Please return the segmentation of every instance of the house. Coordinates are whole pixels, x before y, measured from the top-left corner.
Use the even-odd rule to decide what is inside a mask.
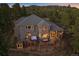
[[[63,31],[63,29],[54,23],[50,22],[44,18],[45,19],[38,17],[40,16],[37,16],[33,14],[32,15],[25,17],[23,17],[19,19],[15,22],[15,29],[14,27],[15,33],[16,38],[17,36],[18,41],[25,42],[26,41],[30,42],[30,40],[34,41],[32,40],[37,40],[37,36],[41,41],[48,41],[48,40],[52,43],[53,43],[57,40],[58,40],[61,35],[62,37]],[[18,46],[18,45],[17,44],[17,46]],[[22,45],[21,44],[21,46],[22,46]]]

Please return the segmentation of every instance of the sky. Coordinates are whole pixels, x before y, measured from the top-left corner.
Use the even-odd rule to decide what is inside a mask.
[[[74,7],[79,8],[79,3],[20,3],[20,6],[24,6],[22,5],[26,6],[35,5],[40,6],[44,6],[53,5],[66,6],[71,5],[71,7]],[[13,4],[14,3],[9,3],[10,8]]]

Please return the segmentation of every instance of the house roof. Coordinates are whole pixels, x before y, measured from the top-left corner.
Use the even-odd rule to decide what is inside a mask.
[[[57,31],[63,30],[63,28],[59,27],[59,26],[52,22],[49,22],[49,21],[39,17],[33,14],[27,17],[22,17],[15,22],[16,25],[27,24],[36,24],[34,25],[41,23],[48,23],[50,26],[50,30]]]
[[[49,21],[47,17],[45,21],[49,23],[48,24],[50,25],[50,30],[53,31],[62,31],[60,30],[64,31],[64,29],[59,26],[58,25],[54,23]]]
[[[59,27],[57,24],[53,23],[50,22],[50,30],[55,31],[61,31],[62,30],[63,32],[63,28]]]
[[[33,14],[27,17],[23,17],[19,19],[14,23],[18,25],[21,24],[38,24],[40,21],[45,20]]]

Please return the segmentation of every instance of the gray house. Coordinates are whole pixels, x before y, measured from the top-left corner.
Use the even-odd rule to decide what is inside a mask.
[[[52,42],[56,41],[58,38],[59,40],[59,38],[62,34],[63,33],[63,29],[57,25],[48,21],[45,19],[39,17],[33,14],[27,17],[23,17],[19,19],[15,22],[15,29],[14,27],[15,33],[16,38],[17,36],[18,41],[27,41],[32,40],[33,37],[35,41],[36,36],[37,37],[38,37],[43,41],[47,41],[48,39]],[[31,39],[31,37],[32,37],[32,38]]]

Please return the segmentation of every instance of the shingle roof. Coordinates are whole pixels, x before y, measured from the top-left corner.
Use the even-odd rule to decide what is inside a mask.
[[[57,31],[61,31],[62,30],[63,32],[63,28],[59,27],[57,24],[49,22],[50,24],[50,30]]]
[[[19,19],[14,23],[17,24],[30,24],[28,23],[34,24],[38,24],[40,21],[45,20],[33,14],[27,17],[23,17]]]
[[[23,20],[24,20],[25,17],[23,17],[19,18],[18,20],[16,20],[15,24],[17,24]]]
[[[52,22],[49,22],[48,20],[44,20],[49,23],[50,26],[50,30],[55,31],[60,31],[63,30],[61,31],[65,30],[56,24]]]
[[[37,16],[33,14],[27,17],[23,17],[19,19],[14,23],[18,25],[25,24],[35,24],[35,25],[40,23],[48,23],[50,26],[50,30],[54,31],[58,31],[63,30],[63,29],[54,23],[52,22],[50,22],[44,19]],[[45,21],[46,22],[44,22],[44,21]]]

